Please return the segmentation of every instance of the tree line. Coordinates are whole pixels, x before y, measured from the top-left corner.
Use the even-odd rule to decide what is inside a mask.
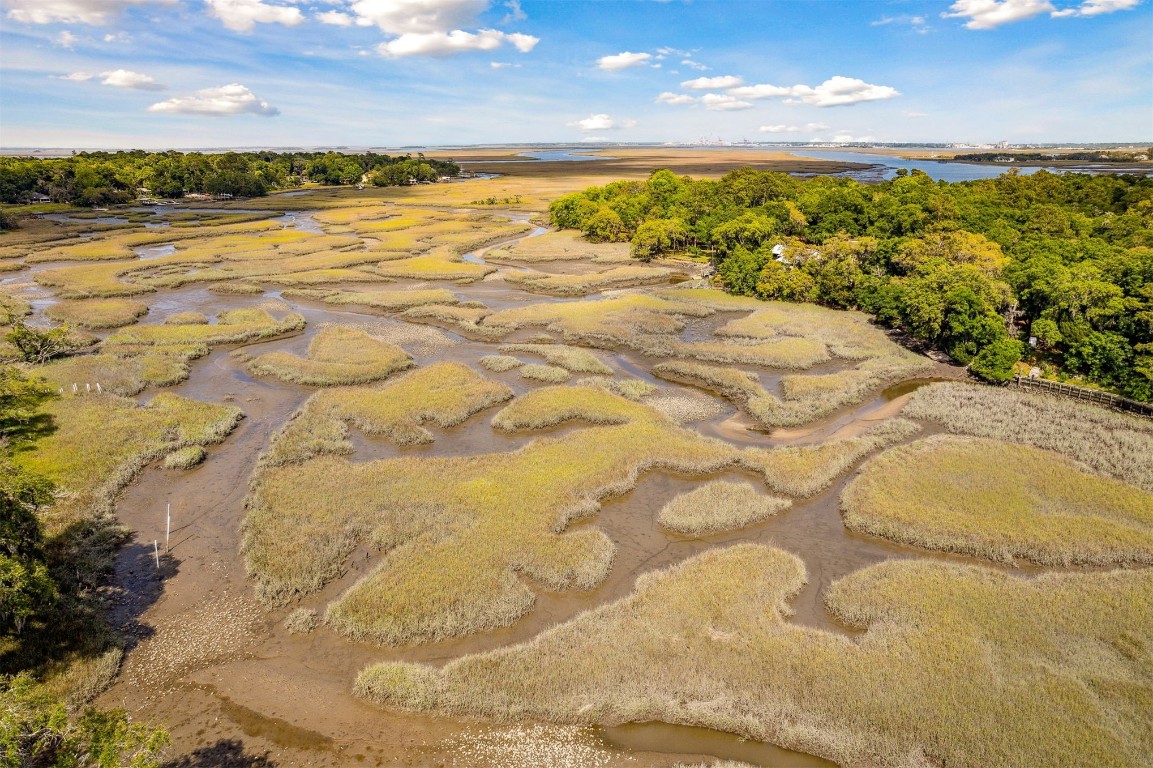
[[[188,193],[255,197],[310,182],[332,185],[372,184],[378,186],[405,185],[459,175],[459,168],[453,161],[427,158],[423,155],[345,154],[334,152],[229,152],[217,154],[137,151],[82,152],[63,158],[0,157],[0,203],[23,203],[43,194],[55,202],[87,206],[118,204],[136,199],[143,191],[155,198],[178,198]]]
[[[1037,173],[1028,177],[1012,171],[994,179],[954,183],[936,182],[918,170],[879,184],[863,184],[847,178],[817,177],[806,180],[747,168],[731,172],[719,180],[694,179],[658,169],[645,181],[620,181],[560,197],[549,208],[555,226],[580,229],[593,241],[631,241],[633,256],[643,260],[677,252],[711,256],[726,287],[733,293],[861,310],[921,342],[940,349],[987,380],[1006,380],[1022,358],[1062,377],[1072,376],[1144,402],[1153,401],[1153,179],[1142,176]]]

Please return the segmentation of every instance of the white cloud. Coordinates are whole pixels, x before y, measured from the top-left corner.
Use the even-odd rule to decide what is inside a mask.
[[[357,23],[362,26],[375,26],[389,35],[444,33],[472,25],[489,6],[488,0],[354,0],[350,5],[350,9],[357,18]]]
[[[809,132],[821,130],[827,130],[829,126],[823,123],[808,123],[802,126],[798,125],[789,125],[781,124],[760,126],[758,130],[761,132],[772,133],[790,133]]]
[[[882,26],[895,25],[908,26],[918,33],[923,34],[930,31],[931,27],[927,24],[925,16],[913,15],[901,15],[899,16],[884,16],[880,19],[870,22],[870,26]]]
[[[705,65],[690,59],[683,59],[680,64],[694,70],[701,71],[705,71],[709,69],[709,67]]]
[[[504,38],[509,42],[521,53],[529,53],[539,43],[540,39],[530,35],[519,33],[507,33]]]
[[[701,97],[701,101],[707,109],[715,111],[731,111],[748,109],[754,106],[752,103],[740,100],[730,95],[722,94],[708,93]]]
[[[1084,0],[1080,6],[1051,12],[1052,17],[1071,17],[1075,16],[1090,17],[1125,10],[1130,10],[1136,7],[1142,0]]]
[[[521,7],[519,0],[507,0],[503,5],[509,10],[508,14],[502,19],[502,24],[508,24],[528,19],[527,15]]]
[[[740,86],[743,81],[739,76],[728,76],[702,77],[682,82],[680,86],[695,90],[726,89]]]
[[[7,0],[8,17],[23,23],[43,24],[58,23],[79,23],[99,26],[108,22],[111,18],[127,8],[152,3],[171,4],[174,0]]]
[[[57,34],[52,41],[56,45],[70,50],[79,39],[80,38],[66,30],[64,30]]]
[[[874,138],[870,136],[855,137],[848,133],[844,132],[841,132],[834,135],[831,141],[835,143],[866,143],[874,141]]]
[[[615,71],[643,65],[650,61],[653,57],[648,53],[634,53],[626,51],[615,55],[607,55],[602,57],[597,60],[597,65],[600,69],[608,71]]]
[[[631,119],[615,120],[607,114],[600,113],[591,115],[587,118],[567,123],[567,126],[584,132],[591,131],[598,131],[633,128],[637,125],[636,121]]]
[[[212,15],[220,19],[224,26],[234,31],[245,32],[251,31],[256,23],[277,23],[288,26],[293,26],[302,22],[304,18],[300,10],[294,7],[268,4],[259,0],[205,0]]]
[[[816,86],[798,85],[786,87],[764,84],[732,88],[727,92],[736,98],[753,99],[787,97],[786,103],[801,103],[820,107],[845,106],[867,101],[891,99],[901,94],[894,87],[870,84],[859,79],[840,76],[835,76]]]
[[[940,14],[945,18],[964,18],[969,20],[964,24],[966,28],[978,30],[993,29],[1004,24],[1020,21],[1045,13],[1053,13],[1056,9],[1049,0],[956,0],[947,12]]]
[[[92,73],[84,72],[75,72],[70,74],[56,77],[59,79],[77,82],[84,82],[93,79],[96,75]]]
[[[251,114],[267,117],[279,115],[278,109],[261,100],[249,89],[242,85],[234,83],[224,86],[198,90],[192,95],[175,98],[153,104],[147,110],[151,112],[173,114],[186,114],[212,116],[227,116],[245,114]]]
[[[131,36],[126,33],[121,31],[121,32],[105,34],[102,39],[106,43],[127,44],[131,42],[132,40]]]
[[[662,103],[672,105],[682,105],[696,103],[699,98],[686,94],[679,94],[672,92],[663,92],[654,100],[658,103]]]
[[[507,34],[497,30],[483,29],[473,33],[457,30],[449,32],[407,33],[377,46],[377,51],[386,56],[397,57],[419,55],[434,56],[448,56],[473,51],[491,51],[500,48],[504,41],[509,41],[519,52],[528,53],[540,40],[532,36],[517,34]]]
[[[323,24],[338,26],[353,26],[355,19],[350,15],[342,11],[328,11],[316,14],[315,18]]]
[[[103,85],[140,90],[147,90],[151,91],[164,90],[166,86],[157,82],[152,76],[124,69],[118,69],[101,73]]]

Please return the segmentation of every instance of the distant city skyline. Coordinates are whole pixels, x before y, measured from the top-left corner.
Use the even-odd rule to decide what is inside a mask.
[[[702,139],[758,142],[1017,144],[1143,142],[1153,138],[1153,8],[1149,0],[893,0],[889,2],[803,2],[642,1],[558,2],[455,0],[0,0],[0,147],[185,148],[328,146],[379,147],[559,143],[696,143]]]

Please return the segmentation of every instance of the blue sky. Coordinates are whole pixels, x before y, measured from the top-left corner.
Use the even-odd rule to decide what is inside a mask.
[[[763,141],[1105,142],[1153,140],[1153,2],[1149,0],[832,0],[686,1],[466,0],[0,0],[0,146],[82,147],[381,146],[545,142],[655,142],[712,139]]]

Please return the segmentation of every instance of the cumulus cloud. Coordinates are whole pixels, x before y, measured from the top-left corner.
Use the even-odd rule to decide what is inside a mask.
[[[443,33],[473,25],[481,13],[488,9],[489,0],[355,0],[349,5],[360,26],[375,26],[388,35]]]
[[[57,34],[52,40],[54,44],[67,49],[71,49],[75,43],[80,39],[77,36],[66,30],[64,30]]]
[[[754,106],[751,102],[743,101],[727,94],[708,93],[701,97],[701,103],[705,105],[706,109],[717,111],[732,111],[748,109]]]
[[[158,82],[151,76],[125,69],[118,69],[101,73],[102,84],[115,87],[153,91],[164,90],[166,86]]]
[[[696,103],[698,98],[687,94],[680,94],[672,92],[663,92],[654,100],[658,103],[662,103],[672,105],[682,105]]]
[[[350,15],[340,11],[326,11],[315,15],[315,18],[323,24],[338,26],[353,26],[355,19]]]
[[[202,115],[209,116],[227,116],[245,114],[250,114],[266,117],[279,115],[278,109],[261,100],[249,89],[241,84],[234,83],[218,87],[201,89],[191,95],[174,98],[151,105],[147,111],[158,113]]]
[[[945,18],[966,18],[965,28],[980,30],[993,29],[1004,24],[1025,20],[1044,13],[1053,13],[1056,9],[1049,0],[956,0],[950,7],[949,11],[941,14]]]
[[[407,33],[377,46],[377,50],[383,55],[393,57],[421,55],[438,57],[454,55],[470,51],[490,51],[498,49],[506,40],[522,53],[527,53],[539,42],[538,38],[521,34],[508,34],[498,30],[482,29],[475,33],[456,30],[449,32]]]
[[[601,113],[592,115],[583,119],[567,123],[567,126],[574,128],[583,132],[631,128],[637,125],[636,121],[631,119],[615,120],[607,114]]]
[[[691,59],[683,59],[680,64],[694,70],[701,71],[709,70],[709,67]]]
[[[644,65],[653,58],[651,54],[647,53],[635,53],[626,51],[613,55],[607,55],[602,57],[597,60],[597,65],[600,69],[608,71],[620,70]]]
[[[727,91],[732,96],[743,99],[786,98],[786,103],[801,103],[820,107],[843,106],[869,101],[890,99],[901,95],[894,87],[870,84],[859,79],[840,76],[835,76],[816,86],[798,85],[784,87],[768,84],[762,84],[732,88]]]
[[[738,76],[728,76],[702,77],[682,82],[680,86],[695,90],[708,90],[733,88],[742,84],[743,80]]]
[[[251,31],[256,23],[276,23],[288,26],[293,26],[302,22],[304,18],[300,10],[290,6],[275,5],[256,0],[205,0],[212,15],[220,19],[224,26],[234,31],[245,32]]]
[[[127,8],[149,4],[171,4],[175,0],[7,0],[8,17],[18,22],[37,24],[64,23],[79,23],[99,26],[108,23],[112,18]]]
[[[96,75],[92,73],[84,72],[80,71],[69,74],[68,75],[58,76],[58,79],[66,80],[76,82],[84,82],[93,79]]]

